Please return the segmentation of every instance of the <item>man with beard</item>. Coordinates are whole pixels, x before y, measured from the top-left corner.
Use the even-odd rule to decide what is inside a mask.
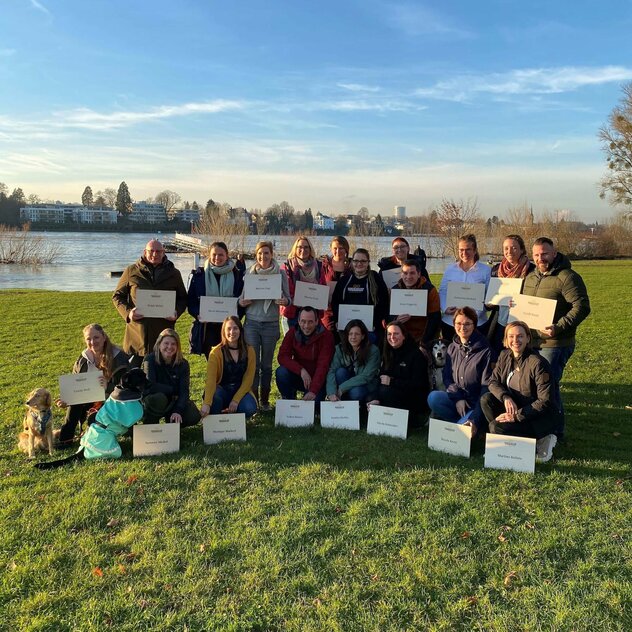
[[[164,329],[174,327],[175,322],[187,307],[187,293],[179,270],[167,259],[163,245],[157,240],[151,240],[147,244],[140,259],[125,269],[112,298],[115,307],[126,322],[123,346],[125,352],[131,356],[130,365],[139,367],[145,355],[151,352],[160,333]],[[136,309],[136,293],[137,289],[166,291],[171,290],[176,292],[176,310],[169,318],[152,318],[146,317]]]

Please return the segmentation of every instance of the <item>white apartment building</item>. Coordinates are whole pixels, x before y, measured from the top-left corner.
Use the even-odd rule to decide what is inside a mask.
[[[67,222],[101,224],[117,224],[117,212],[109,207],[88,208],[78,204],[40,204],[38,205],[30,205],[20,209],[20,220],[36,223],[37,222],[56,223],[61,224]]]
[[[145,201],[132,203],[132,210],[128,217],[129,220],[133,222],[154,223],[164,223],[167,221],[166,208],[161,204],[148,203]]]
[[[335,224],[334,218],[327,216],[320,212],[315,215],[313,222],[313,228],[316,230],[334,230]]]

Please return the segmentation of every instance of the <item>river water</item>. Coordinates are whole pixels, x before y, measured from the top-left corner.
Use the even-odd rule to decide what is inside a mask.
[[[15,288],[47,289],[73,291],[113,291],[119,279],[110,276],[110,271],[121,271],[141,255],[146,243],[157,235],[150,233],[57,232],[31,231],[30,235],[46,237],[47,242],[59,246],[60,253],[54,263],[40,266],[29,266],[14,264],[0,264],[0,289]],[[230,248],[236,248],[245,252],[252,252],[257,241],[264,239],[273,241],[281,262],[295,238],[283,236],[248,236],[239,238],[239,243],[231,243],[230,238],[224,238]],[[391,254],[391,237],[363,237],[350,240],[351,246],[366,247],[372,254],[372,259]],[[186,283],[194,261],[194,255],[169,253],[169,257],[180,271]],[[413,249],[419,244],[431,256],[440,251],[438,243],[431,238],[408,238]],[[430,258],[428,262],[428,273],[441,273],[452,260],[444,258]],[[310,237],[318,254],[329,252],[330,236]],[[161,239],[174,238],[173,233],[156,236]]]

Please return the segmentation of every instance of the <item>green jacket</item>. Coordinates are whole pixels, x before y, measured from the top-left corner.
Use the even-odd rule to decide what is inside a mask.
[[[533,342],[533,347],[566,347],[575,344],[575,333],[578,326],[590,314],[590,303],[585,284],[581,276],[572,270],[570,261],[565,255],[557,253],[550,270],[542,274],[537,267],[526,276],[521,294],[556,300],[557,304],[554,316],[555,334],[552,338],[541,338],[537,331],[532,330]]]
[[[327,395],[335,395],[338,389],[344,394],[354,387],[363,386],[368,386],[370,391],[377,389],[381,358],[379,350],[375,345],[371,344],[369,348],[369,356],[366,364],[362,366],[353,363],[352,358],[343,353],[341,345],[336,346],[333,358],[327,375],[326,386],[326,391]],[[339,387],[336,383],[335,375],[338,368],[349,368],[352,364],[354,365],[355,375],[351,378],[344,382]]]

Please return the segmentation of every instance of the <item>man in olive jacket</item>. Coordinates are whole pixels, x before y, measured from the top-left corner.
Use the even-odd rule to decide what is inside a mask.
[[[564,369],[575,348],[575,335],[577,328],[590,312],[590,303],[585,284],[581,276],[572,270],[569,259],[557,251],[552,240],[546,237],[540,237],[534,243],[532,251],[536,268],[525,279],[522,294],[551,299],[557,302],[553,324],[541,331],[532,331],[534,347],[540,347],[540,354],[548,360],[551,367],[552,374],[558,385],[561,381]]]
[[[166,256],[163,245],[157,240],[151,240],[147,244],[140,259],[126,268],[112,297],[113,304],[126,322],[123,346],[124,351],[132,357],[129,362],[138,367],[142,363],[144,356],[151,352],[161,331],[166,328],[173,327],[176,320],[186,310],[187,294],[180,272]],[[164,319],[145,317],[136,309],[136,293],[137,289],[156,290],[172,290],[176,292],[176,309],[172,316]]]

